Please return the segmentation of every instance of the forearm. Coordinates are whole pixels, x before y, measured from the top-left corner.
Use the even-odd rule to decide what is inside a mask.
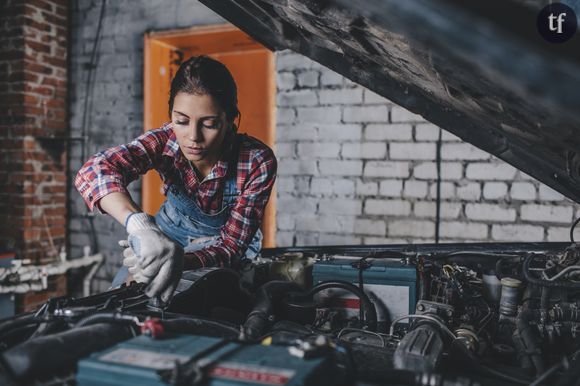
[[[101,198],[98,203],[101,209],[113,217],[121,224],[125,227],[126,219],[131,213],[140,212],[142,211],[137,204],[133,201],[129,195],[119,192],[113,192]]]
[[[216,240],[217,242],[201,249],[186,253],[184,256],[185,265],[185,269],[197,269],[205,267],[231,267],[236,265],[239,259],[237,257],[243,254],[246,248],[238,244],[233,240],[229,238],[224,239],[221,237]]]

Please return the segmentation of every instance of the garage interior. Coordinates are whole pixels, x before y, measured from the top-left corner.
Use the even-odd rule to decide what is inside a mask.
[[[573,241],[573,225],[580,216],[580,116],[580,44],[577,36],[562,44],[547,43],[536,31],[537,13],[550,2],[514,0],[469,4],[456,0],[416,1],[270,0],[120,0],[4,0],[0,6],[0,176],[0,383],[11,384],[196,384],[329,384],[438,384],[442,385],[578,383],[578,280],[580,253]],[[241,271],[209,268],[184,273],[170,308],[161,310],[149,303],[139,282],[111,291],[111,281],[124,259],[117,242],[128,237],[124,227],[109,216],[89,211],[73,184],[76,173],[91,155],[134,138],[169,121],[166,103],[170,82],[182,61],[193,55],[208,55],[225,63],[236,79],[242,115],[240,130],[271,146],[278,161],[277,180],[261,226],[264,248],[258,260]],[[151,172],[128,187],[132,198],[149,214],[155,214],[164,199],[158,174]],[[69,353],[38,364],[49,348]],[[129,351],[143,360],[132,363],[120,354]],[[566,1],[580,16],[580,3]]]

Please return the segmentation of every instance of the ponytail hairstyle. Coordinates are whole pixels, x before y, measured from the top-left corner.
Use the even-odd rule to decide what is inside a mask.
[[[176,74],[171,83],[169,99],[169,116],[172,112],[175,96],[180,92],[197,95],[211,95],[225,112],[227,121],[230,122],[234,132],[237,132],[238,127],[234,122],[238,117],[238,125],[241,118],[241,114],[238,108],[237,87],[233,77],[225,65],[218,61],[207,56],[193,56],[181,64]]]

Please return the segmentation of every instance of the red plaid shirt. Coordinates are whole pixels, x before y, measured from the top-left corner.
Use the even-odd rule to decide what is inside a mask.
[[[161,128],[149,131],[127,144],[114,147],[98,153],[89,159],[78,172],[74,182],[76,187],[91,210],[98,206],[98,201],[104,196],[113,192],[120,192],[128,194],[127,185],[151,169],[155,169],[162,178],[164,195],[172,184],[181,180],[187,191],[197,202],[200,208],[209,215],[220,211],[228,164],[227,155],[217,162],[203,181],[201,182],[180,150],[170,122]],[[221,229],[220,237],[217,244],[193,253],[191,257],[197,258],[200,264],[191,263],[195,266],[228,266],[232,256],[242,256],[261,223],[265,209],[275,180],[277,165],[276,159],[271,149],[255,138],[238,134],[241,139],[237,168],[237,187],[241,192],[227,222]]]

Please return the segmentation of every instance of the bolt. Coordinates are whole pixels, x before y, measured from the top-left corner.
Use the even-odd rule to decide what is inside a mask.
[[[417,306],[417,310],[420,311],[424,311],[425,309],[425,308],[423,304],[418,304]]]

